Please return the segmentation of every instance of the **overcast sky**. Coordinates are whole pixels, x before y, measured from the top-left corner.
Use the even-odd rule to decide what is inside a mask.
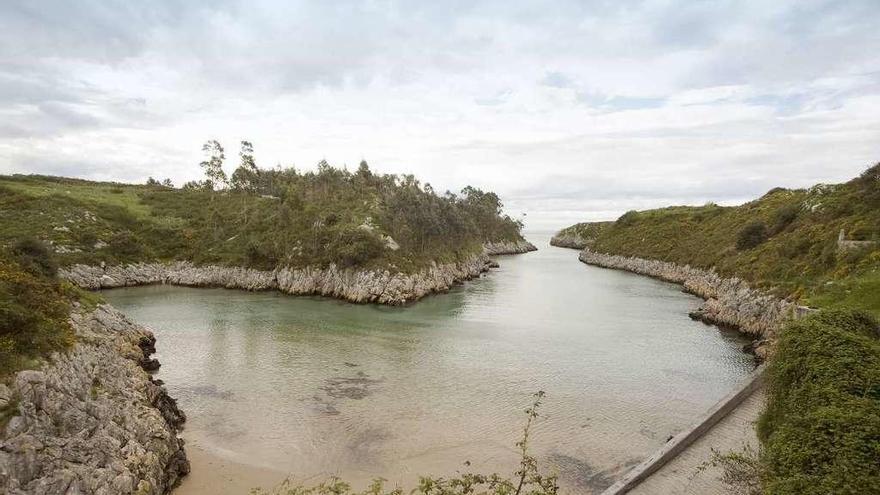
[[[880,158],[880,0],[665,1],[477,2],[212,1],[72,1],[6,0],[0,3],[0,173],[39,173],[131,182],[169,177],[179,184],[200,176],[201,143],[218,138],[234,159],[240,139],[253,141],[259,166],[290,165],[312,170],[320,159],[353,169],[363,157],[375,171],[414,174],[438,190],[458,190],[468,184],[498,192],[513,215],[526,212],[529,229],[556,228],[576,221],[614,218],[626,210],[678,204],[737,203],[757,196],[778,185],[793,187],[848,179]]]

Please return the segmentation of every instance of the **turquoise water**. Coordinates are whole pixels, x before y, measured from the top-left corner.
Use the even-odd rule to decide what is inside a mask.
[[[627,467],[643,459],[716,402],[753,368],[752,359],[740,351],[743,338],[690,320],[686,314],[700,302],[674,285],[626,273],[587,266],[577,261],[577,251],[547,246],[547,235],[531,237],[539,252],[499,258],[501,268],[451,291],[405,307],[354,305],[334,300],[228,290],[151,286],[104,291],[107,301],[155,332],[162,379],[189,417],[184,435],[219,455],[238,461],[282,470],[299,479],[315,479],[334,474],[360,482],[377,475],[409,485],[420,473],[451,474],[467,459],[475,469],[513,473],[517,460],[514,443],[518,440],[532,392],[543,390],[548,395],[533,432],[534,451],[542,465],[559,473],[562,486],[574,493],[599,492]]]

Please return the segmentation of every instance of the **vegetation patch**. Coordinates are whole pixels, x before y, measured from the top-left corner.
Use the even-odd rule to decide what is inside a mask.
[[[36,247],[36,241],[29,241],[25,244],[35,251],[13,252],[0,250],[0,379],[18,369],[32,365],[52,352],[65,349],[73,343],[73,332],[68,321],[72,299],[76,296],[57,280],[52,273],[47,273],[47,267],[55,266],[45,250]]]
[[[742,278],[751,285],[806,304],[822,307],[849,307],[867,310],[880,318],[880,179],[880,163],[868,169],[860,176],[843,184],[830,185],[820,184],[807,189],[792,190],[775,188],[760,198],[740,206],[724,207],[712,203],[702,206],[680,206],[626,213],[614,222],[577,224],[562,231],[584,232],[595,240],[591,248],[600,252],[668,261],[708,269],[714,268],[723,276]],[[874,241],[857,248],[841,247],[837,240],[842,230],[845,240]]]
[[[770,362],[768,407],[759,420],[757,431],[764,446],[761,458],[764,493],[768,495],[871,494],[880,493],[880,370],[880,326],[869,314],[857,311],[835,310],[821,312],[790,323],[781,334],[774,359]]]
[[[178,190],[152,178],[147,185],[104,183],[44,176],[0,176],[0,245],[11,246],[25,237],[48,243],[61,265],[185,260],[199,263],[272,269],[276,267],[337,266],[412,272],[436,262],[458,261],[481,251],[483,243],[521,240],[522,223],[504,214],[498,195],[467,186],[459,193],[436,193],[429,184],[422,184],[412,176],[374,174],[364,161],[355,172],[334,168],[323,161],[315,172],[302,173],[294,169],[259,169],[254,162],[250,143],[242,143],[241,163],[229,179],[222,170],[225,154],[218,142],[206,144],[205,181],[188,183]]]

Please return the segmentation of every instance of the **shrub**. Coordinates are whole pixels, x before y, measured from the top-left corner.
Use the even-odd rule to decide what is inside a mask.
[[[57,280],[44,274],[42,270],[33,271],[13,257],[0,254],[0,376],[12,371],[29,359],[40,357],[65,347],[72,342],[72,331],[67,320],[70,309],[68,299]]]
[[[26,238],[16,242],[13,246],[12,251],[23,268],[34,273],[46,276],[53,276],[57,273],[58,267],[57,263],[54,258],[54,254],[48,244],[39,240],[31,238]]]
[[[788,204],[776,211],[774,215],[774,224],[773,229],[775,233],[781,232],[797,218],[800,212],[800,205],[796,204]]]
[[[115,233],[109,238],[108,246],[111,252],[115,255],[121,258],[128,258],[135,257],[144,253],[144,248],[142,240],[132,232],[127,230],[123,230]]]
[[[781,334],[776,353],[769,370],[769,402],[758,423],[758,435],[765,444],[761,461],[764,466],[764,491],[768,495],[880,494],[880,472],[877,468],[877,461],[880,457],[880,345],[877,322],[868,314],[853,311],[838,310],[822,312],[790,323]]]
[[[625,213],[617,219],[615,223],[622,226],[631,225],[638,217],[638,212],[634,210],[630,210]]]
[[[766,240],[767,234],[766,228],[763,222],[756,221],[748,224],[740,231],[737,237],[736,246],[738,250],[747,250],[756,247]]]

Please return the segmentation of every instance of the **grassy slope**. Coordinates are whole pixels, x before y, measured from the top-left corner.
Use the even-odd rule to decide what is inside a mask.
[[[871,248],[842,252],[837,249],[837,234],[844,228],[849,239],[880,240],[880,166],[875,166],[860,177],[844,184],[815,186],[805,190],[775,189],[758,199],[740,206],[724,207],[711,204],[699,207],[672,207],[625,214],[615,222],[592,230],[596,240],[593,246],[596,251],[671,261],[705,268],[714,267],[724,275],[741,277],[756,286],[821,307],[848,307],[864,309],[880,316],[880,243]],[[738,236],[745,226],[758,221],[765,226],[766,239],[753,248],[737,248]]]
[[[105,262],[111,264],[136,261],[188,259],[195,262],[250,266],[267,269],[279,265],[296,266],[337,264],[347,266],[416,270],[433,261],[451,261],[478,251],[483,241],[519,239],[519,225],[493,212],[485,213],[460,201],[454,204],[421,189],[417,183],[405,185],[387,175],[363,180],[332,168],[321,174],[295,176],[279,200],[252,193],[229,191],[221,193],[37,176],[0,176],[0,247],[9,246],[22,238],[35,238],[53,243],[60,264]],[[385,248],[381,235],[391,235],[402,247],[396,251]]]

